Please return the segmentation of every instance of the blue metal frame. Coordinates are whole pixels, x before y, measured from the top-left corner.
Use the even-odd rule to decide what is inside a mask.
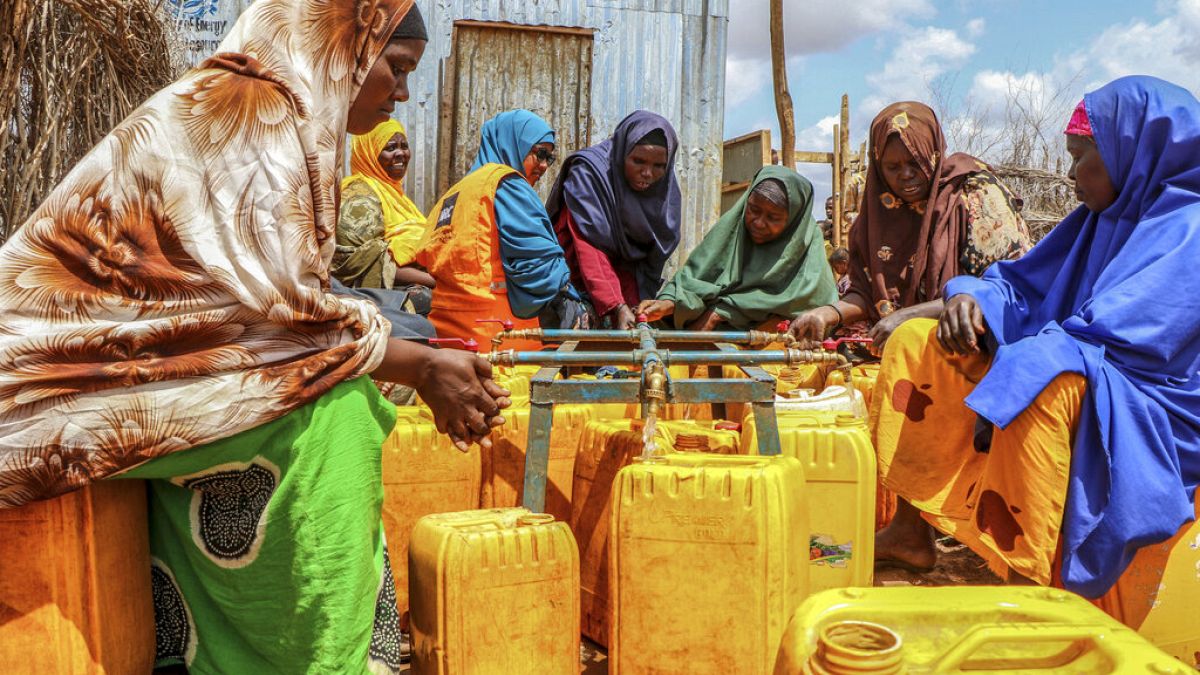
[[[581,381],[556,379],[561,367],[571,365],[641,365],[643,374],[651,367],[675,365],[738,365],[747,379],[716,378],[671,380],[668,374],[665,396],[666,403],[710,403],[749,402],[755,418],[760,455],[779,455],[781,448],[775,410],[775,378],[758,366],[767,363],[840,362],[836,354],[798,350],[740,351],[734,344],[756,344],[762,334],[724,332],[712,333],[655,330],[643,324],[631,331],[539,331],[536,336],[546,340],[572,338],[562,343],[556,351],[518,352],[493,352],[492,358],[515,364],[537,364],[543,366],[531,380],[531,406],[522,504],[535,513],[544,509],[554,405],[558,403],[644,403],[643,382],[634,379]],[[580,339],[592,342],[635,342],[640,348],[625,352],[576,352]],[[670,351],[657,349],[658,340],[677,342],[715,342],[716,351]]]

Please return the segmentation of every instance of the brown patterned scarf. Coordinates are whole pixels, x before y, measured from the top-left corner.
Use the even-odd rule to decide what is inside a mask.
[[[329,294],[328,279],[348,108],[363,80],[413,0],[257,0],[238,21],[215,57],[146,101],[84,157],[0,251],[0,508],[56,495],[163,455],[236,434],[277,418],[327,392],[337,383],[372,370],[383,357],[390,326],[370,303]]]

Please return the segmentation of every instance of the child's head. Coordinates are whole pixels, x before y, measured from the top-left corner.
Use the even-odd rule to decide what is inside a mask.
[[[832,252],[828,259],[830,265],[834,272],[840,277],[845,275],[848,271],[848,249],[844,247],[839,247]]]

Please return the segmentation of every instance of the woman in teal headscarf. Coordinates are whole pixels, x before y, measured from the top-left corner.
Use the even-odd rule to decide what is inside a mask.
[[[583,325],[584,307],[570,281],[570,271],[543,204],[533,187],[554,161],[554,132],[544,120],[528,110],[512,110],[497,115],[482,125],[480,147],[470,173],[445,194],[431,212],[432,234],[416,258],[437,281],[429,317],[442,337],[474,337],[482,342],[489,340],[495,328],[474,323],[479,318],[508,319],[518,327],[538,325],[530,321],[536,316],[545,327],[573,327]],[[541,346],[513,343],[514,348]]]
[[[834,302],[837,296],[836,284],[825,258],[823,237],[811,214],[812,184],[794,171],[780,166],[767,166],[760,170],[743,196],[720,219],[691,254],[685,265],[653,300],[641,302],[637,311],[652,320],[669,318],[675,327],[709,331],[724,325],[739,330],[749,330],[765,323],[794,316],[808,309]]]

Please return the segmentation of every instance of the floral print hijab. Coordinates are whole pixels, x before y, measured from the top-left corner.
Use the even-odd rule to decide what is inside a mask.
[[[390,326],[371,303],[329,294],[328,270],[334,246],[337,191],[349,107],[363,80],[413,0],[258,0],[241,16],[215,56],[145,102],[82,159],[0,252],[0,508],[57,495],[163,455],[227,437],[277,418],[327,392],[337,383],[373,370],[383,357]]]

